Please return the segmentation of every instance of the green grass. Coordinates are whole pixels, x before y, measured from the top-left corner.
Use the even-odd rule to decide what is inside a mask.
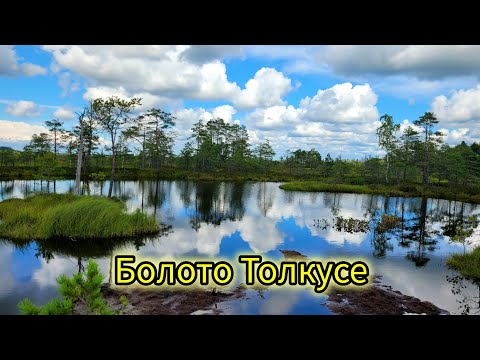
[[[457,270],[464,276],[480,282],[480,247],[476,247],[473,251],[465,254],[452,254],[447,260],[447,265],[451,268]]]
[[[292,181],[279,186],[282,190],[291,191],[320,192],[349,193],[372,194],[399,197],[425,197],[461,201],[475,203],[480,203],[480,193],[476,192],[468,193],[454,189],[447,188],[443,186],[424,188],[418,185],[403,185],[397,186],[375,185],[359,185],[337,184],[332,184],[315,181]]]
[[[0,202],[0,237],[22,240],[43,240],[57,238],[75,238],[73,239],[130,237],[159,232],[160,228],[154,217],[145,215],[138,210],[132,213],[128,213],[124,204],[118,200],[95,196],[78,196],[71,194],[43,194],[20,199],[13,198]]]

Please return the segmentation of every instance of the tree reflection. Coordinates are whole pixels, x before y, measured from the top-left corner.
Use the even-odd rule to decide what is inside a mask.
[[[167,195],[167,191],[165,188],[165,181],[158,180],[148,182],[147,191],[147,205],[153,207],[155,216],[157,215],[157,211],[162,207],[166,199]]]
[[[57,239],[43,240],[38,242],[34,241],[22,241],[2,239],[2,242],[12,245],[19,250],[23,250],[34,244],[36,245],[35,252],[35,257],[45,260],[47,264],[56,257],[62,256],[71,258],[76,260],[78,268],[78,272],[84,271],[84,263],[90,259],[94,259],[110,257],[110,280],[112,275],[113,263],[113,255],[117,250],[128,247],[134,246],[137,251],[148,243],[158,240],[158,237],[165,236],[173,231],[171,226],[167,226],[163,225],[161,233],[153,237],[143,237],[112,239],[86,239],[73,241],[68,239]]]
[[[272,208],[273,204],[273,194],[271,186],[267,188],[265,182],[264,182],[258,185],[257,200],[257,205],[262,215],[265,217],[270,209]]]
[[[15,186],[15,181],[11,180],[13,181],[0,181],[0,200],[6,198],[10,197],[13,193]]]
[[[189,185],[185,184],[181,186],[181,198],[187,210],[189,221],[193,229],[197,232],[201,227],[201,223],[212,224],[218,227],[222,221],[228,220],[232,221],[241,220],[245,213],[244,198],[246,183],[204,183],[200,182],[193,185],[195,193],[194,200]]]
[[[330,208],[331,212],[333,216],[337,216],[339,214],[341,206],[340,207],[341,194],[339,193],[324,193],[323,201],[326,208]]]
[[[379,198],[378,195],[371,195],[363,197],[362,206],[362,207],[365,211],[363,215],[365,218],[369,218],[371,219],[375,217],[378,213],[380,209],[378,202]]]
[[[446,276],[447,281],[452,284],[451,292],[455,295],[461,298],[456,300],[459,304],[459,309],[461,314],[465,315],[480,314],[480,281],[478,280],[469,279],[463,276],[459,275],[454,275],[450,276]]]
[[[388,251],[393,251],[393,245],[389,242],[390,238],[390,234],[386,232],[380,232],[375,229],[373,235],[372,239],[373,253],[372,253],[375,258],[384,258],[386,255]]]
[[[394,237],[398,238],[399,234],[401,230],[402,223],[402,219],[396,215],[386,214],[382,214],[381,218],[373,221],[374,226],[372,239],[373,253],[374,258],[384,258],[388,251],[393,251],[394,247],[390,242],[391,238]]]
[[[426,265],[430,259],[427,253],[435,251],[437,240],[433,237],[439,233],[432,229],[427,214],[427,198],[422,198],[421,200],[420,207],[413,208],[413,211],[416,217],[413,219],[406,225],[403,233],[402,242],[407,248],[413,246],[414,249],[408,252],[406,258],[411,261],[414,262],[417,267],[422,267]]]
[[[443,212],[439,212],[439,219],[437,219],[445,224],[442,227],[444,237],[445,236],[452,237],[456,235],[458,227],[460,229],[464,222],[464,203],[458,203],[455,201],[449,201],[448,207],[447,211]]]

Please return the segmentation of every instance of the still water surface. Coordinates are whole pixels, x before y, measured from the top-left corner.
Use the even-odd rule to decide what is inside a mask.
[[[103,273],[109,276],[112,251],[160,259],[165,256],[178,258],[189,257],[227,258],[235,262],[238,254],[258,253],[274,259],[282,259],[280,249],[295,250],[310,257],[325,258],[357,257],[367,260],[373,272],[382,276],[382,282],[404,293],[430,302],[453,313],[461,313],[468,303],[471,313],[479,313],[479,287],[466,280],[462,281],[463,289],[448,279],[459,274],[445,267],[445,259],[452,252],[463,252],[462,246],[448,242],[452,229],[469,216],[480,214],[480,206],[445,200],[413,198],[388,198],[376,195],[288,192],[278,189],[278,183],[247,183],[166,181],[124,181],[115,183],[114,195],[125,200],[129,209],[139,208],[150,214],[155,214],[158,220],[170,227],[167,232],[153,238],[131,241],[111,241],[101,244],[94,241],[84,245],[66,241],[41,245],[34,241],[19,244],[0,239],[0,314],[18,314],[16,303],[28,296],[35,304],[42,304],[57,295],[55,279],[62,274],[73,274],[91,258],[96,259]],[[326,296],[303,290],[287,291],[249,290],[248,300],[229,302],[222,306],[227,314],[331,314],[325,305]],[[380,237],[374,230],[366,232],[348,232],[331,226],[335,217],[374,220],[385,214],[394,214],[403,219],[402,226],[393,233]],[[34,191],[46,191],[45,182],[17,180],[0,182],[0,200],[15,197],[21,198]],[[109,182],[89,184],[88,191],[92,194],[107,194]],[[55,192],[67,192],[73,189],[73,180],[56,181]],[[473,235],[471,247],[479,243],[479,235]],[[54,191],[54,186],[50,182],[48,191]]]

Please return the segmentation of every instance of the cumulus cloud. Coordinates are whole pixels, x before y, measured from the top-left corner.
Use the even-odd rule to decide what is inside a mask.
[[[309,46],[293,45],[291,46],[248,46],[244,49],[248,56],[279,60],[284,62],[283,67],[289,73],[295,72],[300,73],[332,72],[337,75],[348,77],[362,77],[366,75],[389,76],[403,75],[424,80],[437,80],[446,78],[466,76],[477,76],[480,72],[480,46],[476,45],[341,45]]]
[[[16,121],[0,120],[0,140],[5,141],[26,141],[30,140],[33,134],[46,133],[48,132],[48,129],[43,126],[39,125],[35,125],[29,124],[25,122]]]
[[[0,76],[8,76],[25,75],[27,76],[44,75],[47,73],[46,69],[38,65],[30,63],[20,63],[16,53],[14,47],[10,45],[0,45]]]
[[[477,122],[480,118],[480,84],[476,88],[466,89],[467,90],[462,89],[457,91],[452,91],[450,97],[443,95],[436,97],[432,102],[432,109],[444,126],[445,125],[456,125]]]
[[[70,120],[75,118],[75,115],[73,111],[65,108],[63,108],[61,107],[54,111],[54,117],[59,119],[62,120]]]
[[[51,53],[54,59],[51,66],[59,76],[59,84],[65,96],[72,84],[71,73],[87,78],[87,85],[84,98],[89,99],[100,94],[118,93],[125,96],[143,95],[144,98],[148,97],[159,106],[182,99],[205,100],[223,100],[231,103],[238,109],[249,109],[285,104],[283,97],[293,89],[291,80],[278,70],[264,67],[258,70],[252,79],[247,81],[244,88],[228,80],[226,66],[221,60],[227,57],[243,55],[242,47],[237,46],[84,46],[72,45],[74,46],[44,46],[43,49]],[[62,74],[61,69],[66,70]]]
[[[86,46],[71,45],[73,46],[43,46],[44,50],[51,52],[56,63],[66,69],[88,79],[91,87],[102,87],[117,88],[122,87],[129,93],[140,93],[145,92],[155,96],[173,98],[186,98],[206,100],[215,100],[229,98],[239,91],[237,84],[228,81],[224,64],[218,60],[214,60],[200,64],[187,61],[183,53],[192,48],[183,45],[173,46]]]
[[[474,85],[480,73],[480,46],[476,45],[342,45],[310,46],[293,45],[289,46],[248,46],[244,48],[247,56],[279,61],[281,70],[286,73],[313,74],[318,73],[339,78],[343,81],[368,82],[377,92],[386,93],[407,99],[413,96],[420,98],[430,98],[444,93],[452,88],[456,89],[470,87]]]
[[[327,47],[317,59],[327,63],[334,72],[343,75],[364,75],[368,74],[387,75],[407,74],[422,79],[440,79],[455,76],[476,75],[480,74],[480,46],[476,45],[370,45],[332,45]]]
[[[446,128],[446,141],[452,144],[456,144],[462,141],[469,143],[476,141],[480,138],[480,84],[474,88],[455,90],[451,92],[449,97],[441,95],[434,98],[431,105],[432,110],[436,115],[439,121],[439,125]]]
[[[313,122],[322,122],[334,124],[341,123],[346,123],[350,124],[359,123],[363,123],[378,119],[378,112],[375,106],[377,102],[377,96],[368,84],[354,86],[350,83],[345,83],[341,84],[337,84],[330,88],[325,90],[318,90],[317,94],[312,98],[307,97],[301,101],[300,107],[306,109],[305,118]]]
[[[41,114],[41,110],[39,106],[33,102],[29,101],[21,100],[22,101],[9,102],[5,110],[8,113],[16,117],[22,117],[37,116]]]
[[[274,106],[264,109],[258,109],[247,115],[245,121],[248,129],[255,133],[253,144],[269,139],[279,155],[289,149],[304,148],[302,149],[314,148],[323,153],[339,154],[346,151],[354,157],[361,157],[365,154],[377,153],[375,131],[378,126],[379,113],[376,107],[377,97],[375,93],[368,84],[353,86],[350,82],[336,85],[327,89],[321,89],[311,98],[307,96],[300,103],[298,108],[291,106]]]
[[[277,105],[284,105],[286,102],[282,100],[282,97],[286,95],[292,89],[291,80],[275,69],[264,67],[257,71],[254,77],[247,82],[244,89],[240,91],[238,95],[234,98],[234,102],[238,108],[243,109],[262,107],[267,107]]]
[[[237,111],[233,106],[229,105],[223,105],[217,107],[213,109],[212,113],[212,117],[215,118],[221,118],[226,121],[224,122],[230,123],[232,122],[232,118],[233,116]]]
[[[304,111],[302,109],[298,109],[291,105],[287,106],[273,106],[266,108],[257,109],[247,115],[246,121],[249,129],[272,130],[286,130],[301,121],[301,116]]]

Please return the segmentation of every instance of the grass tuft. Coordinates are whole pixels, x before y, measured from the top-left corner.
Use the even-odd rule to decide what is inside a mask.
[[[457,270],[464,276],[471,279],[476,281],[480,281],[480,247],[476,247],[473,251],[465,254],[453,254],[449,257],[447,261],[447,265],[451,268]]]
[[[118,200],[97,196],[78,196],[71,194],[42,194],[20,199],[14,198],[0,202],[0,237],[21,240],[43,240],[57,238],[71,238],[76,239],[131,237],[156,233],[161,229],[153,216],[148,216],[138,210],[129,214],[124,204]]]
[[[474,203],[480,203],[480,194],[477,192],[469,193],[443,187],[426,187],[410,185],[389,186],[385,185],[360,185],[338,184],[333,184],[314,181],[291,181],[279,186],[282,190],[291,191],[318,192],[349,193],[374,194],[395,197],[425,197],[460,201]]]

